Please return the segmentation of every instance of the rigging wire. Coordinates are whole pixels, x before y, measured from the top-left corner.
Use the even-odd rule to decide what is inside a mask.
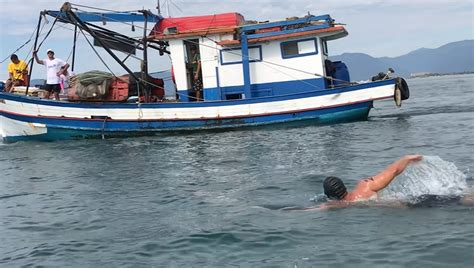
[[[82,30],[80,26],[79,28],[84,36],[86,40],[99,58],[107,69],[116,77],[117,77],[111,70],[105,62],[100,56],[93,46],[87,38],[85,34]],[[139,81],[146,84],[151,85],[155,87],[159,87],[159,86],[155,84],[145,80],[141,78],[139,78],[137,82]],[[86,13],[88,13],[95,16],[101,16],[98,14],[96,14],[88,12],[84,10],[76,9],[79,11]],[[130,25],[131,24],[108,18],[109,20],[121,23]],[[97,9],[99,10],[115,12],[116,11],[101,9]],[[145,27],[135,26],[138,28],[145,29]],[[131,56],[137,59],[140,59],[137,57]],[[127,57],[132,55],[128,54]],[[79,5],[74,5],[77,6],[81,6]],[[81,7],[85,7],[87,6],[83,6]],[[148,30],[148,26],[146,29]],[[112,39],[114,39],[113,36]]]
[[[272,65],[282,68],[308,74],[313,76],[317,76],[332,80],[336,80],[336,79],[315,73],[308,72],[303,70],[287,66],[264,60],[260,60],[270,68],[283,74],[299,81],[317,89],[322,89],[322,88],[294,76],[276,68],[272,67]],[[203,46],[220,51],[222,50],[219,48],[193,41],[187,40],[187,42],[192,43]],[[208,32],[207,32],[201,37],[206,38],[218,45],[218,42],[212,39],[207,36]],[[114,19],[108,18],[109,20],[128,25],[132,25],[132,24],[120,21]],[[227,51],[229,53],[242,57],[242,54],[237,52]],[[257,58],[254,58],[249,55],[246,57],[251,60],[257,60]],[[208,29],[214,20],[216,15],[215,14],[208,27]],[[138,28],[145,29],[145,27],[135,26]],[[101,15],[92,13],[91,15],[99,16]],[[79,10],[83,12],[88,13],[88,12],[84,10]],[[146,83],[148,81],[141,81]],[[109,9],[105,11],[110,11]],[[148,31],[148,26],[147,29]]]
[[[89,9],[101,11],[114,12],[128,13],[135,12],[134,10],[128,11],[122,11],[106,9],[100,8],[84,5],[77,4],[73,3],[70,3],[72,7],[73,6],[87,8]]]
[[[352,83],[352,82],[334,78],[332,77],[316,73],[308,72],[304,70],[291,67],[276,63],[261,59],[254,58],[249,55],[246,56],[250,60],[257,60],[265,64],[270,68],[281,73],[286,75],[289,77],[312,86],[318,89],[322,89],[322,88],[293,76],[276,68],[273,68],[271,65],[290,70],[303,73],[314,76],[325,78],[332,81],[337,81],[346,82]],[[216,44],[220,46],[216,40],[214,40],[207,36],[210,26],[215,18],[216,14],[215,14],[209,25],[207,30],[205,34],[200,37],[205,38]],[[187,42],[197,44],[198,46],[202,46],[217,50],[218,52],[223,50],[209,45],[197,43],[190,40],[186,40]],[[225,52],[232,54],[242,57],[243,55],[240,53],[234,52],[229,50]],[[186,30],[191,30],[184,27],[182,27]]]
[[[121,21],[117,19],[112,19],[114,18],[107,17],[107,20],[109,20],[113,22],[119,23],[130,26],[134,26],[136,28],[143,30],[145,29],[145,27],[138,25],[133,24],[135,23],[124,22],[126,21]],[[77,11],[78,11],[89,14],[89,15],[98,17],[102,18],[102,15],[104,14],[99,14],[87,11],[88,10],[77,9]],[[123,12],[124,13],[128,13],[132,14],[133,12],[133,11],[131,12]],[[123,11],[111,11],[112,12],[121,12]],[[148,26],[146,29],[148,30],[149,30]],[[106,11],[110,11],[110,10],[104,10]],[[152,29],[152,31],[154,27],[153,25]]]
[[[287,73],[282,71],[277,68],[272,68],[270,65],[276,66],[282,68],[307,74],[321,77],[332,80],[337,80],[337,79],[330,77],[325,76],[317,73],[313,73],[303,70],[264,60],[258,59],[260,61],[268,66],[274,70],[289,76],[289,77],[297,79],[297,78]],[[118,11],[107,9],[97,8],[89,6],[77,4],[71,4],[74,6],[109,12],[120,12],[129,13],[134,11]],[[203,46],[220,51],[221,49],[211,46],[205,44],[201,44],[188,40],[188,42]],[[96,16],[100,16],[100,14],[96,14],[85,10],[75,8],[79,11],[86,13]],[[206,32],[202,37],[207,39],[216,44],[218,44],[218,42],[212,39],[207,36],[208,32]],[[133,25],[130,23],[128,23],[109,18],[109,20],[121,23],[127,25]],[[227,53],[233,54],[242,57],[243,54],[232,51],[227,51]],[[40,43],[39,47],[49,35],[53,29],[50,30],[42,42]],[[31,36],[30,39],[23,45],[15,51],[15,52],[31,41]],[[250,60],[258,60],[249,55],[246,57]],[[212,23],[215,19],[215,14],[210,23],[208,29]],[[73,31],[73,30],[63,26],[58,26],[65,29]],[[132,55],[127,55],[127,57],[131,56],[136,59],[140,59]],[[145,29],[145,27],[137,26],[138,28]],[[2,61],[2,63],[8,59],[8,57]],[[176,6],[172,1],[170,2]],[[82,31],[83,35],[86,34]],[[87,40],[89,43],[90,44],[89,40]],[[56,17],[55,23],[57,19]]]
[[[91,43],[85,34],[82,28],[83,27],[79,27],[80,30],[86,40],[93,50],[97,56],[114,77],[118,77],[117,76],[110,68],[105,62]],[[158,87],[158,85],[142,79],[143,78],[138,78],[136,82],[137,83],[138,95],[140,95],[140,90],[139,81],[153,86]],[[143,117],[143,111],[142,111],[140,102],[138,103],[139,111],[139,116],[140,118]]]
[[[169,8],[169,3],[170,3],[177,9],[179,10],[177,11],[180,11],[182,15],[184,13],[182,9],[176,4],[171,0],[168,0],[168,10]],[[168,12],[169,14],[169,9]]]
[[[50,29],[46,34],[42,41],[40,43],[36,48],[37,51],[42,45],[47,38],[48,36],[49,38],[49,36],[53,30],[53,28],[57,21],[58,20],[57,17],[56,17]]]
[[[15,50],[8,56],[0,62],[0,64],[3,63],[8,59],[9,59],[11,55],[16,53],[17,52],[30,42],[31,42],[32,39],[36,31],[36,27],[26,42],[20,46]],[[41,23],[43,24],[40,31],[41,32],[46,24],[45,22]],[[28,54],[29,56],[29,53]]]
[[[97,56],[114,77],[118,77],[115,74],[109,67],[105,62],[91,43],[90,41],[84,33],[83,29],[80,27],[78,27],[81,32],[83,35],[85,39]]]
[[[134,23],[129,23],[114,19],[110,18],[106,18],[113,22],[120,23],[126,25],[131,25],[134,27],[152,32],[154,28],[154,25],[151,29],[151,30],[147,27],[143,27],[133,24]],[[99,17],[102,15],[94,13],[91,13],[87,11],[78,9],[78,11],[85,13],[87,13],[93,16],[97,16]],[[108,38],[114,40],[118,42],[124,42],[121,40],[113,36],[108,36]],[[142,37],[129,37],[122,34],[119,34],[127,38],[132,39],[139,39]],[[141,59],[136,56],[132,54],[128,54],[125,59],[131,56],[132,57],[136,59]],[[137,42],[137,45],[134,47],[140,49],[141,42]],[[93,24],[84,22],[90,26],[92,25],[97,28],[102,29]],[[156,47],[153,48],[157,49]],[[137,40],[132,40],[135,41]]]
[[[247,55],[246,57],[250,60],[257,60],[263,63],[268,67],[291,78],[295,79],[314,88],[318,89],[322,89],[322,88],[313,84],[298,78],[292,75],[277,68],[272,67],[274,66],[290,70],[324,78],[334,81],[338,80],[341,81],[348,82],[348,81],[337,79],[327,76],[316,73],[308,72],[304,70],[299,69],[283,65],[258,58],[259,59]],[[202,43],[191,41],[193,40],[186,40],[186,42],[194,44],[199,46],[203,46],[209,48],[219,51],[222,51],[222,49]],[[220,46],[216,40],[214,40],[207,36],[208,32],[207,30],[206,33],[200,37],[205,38],[216,44]],[[242,53],[235,52],[230,50],[225,52],[242,57]],[[212,22],[209,25],[209,26],[213,23]],[[213,19],[214,21],[214,16]],[[186,29],[189,30],[191,29]]]
[[[272,62],[258,59],[259,61],[263,63],[267,66],[272,69],[288,76],[301,82],[309,85],[316,88],[321,89],[321,88],[313,84],[307,82],[279,69],[274,67],[274,66],[290,70],[307,74],[321,77],[332,80],[338,80],[331,77],[327,77],[316,73],[307,72],[307,71],[295,68]],[[116,76],[98,53],[91,43],[82,29],[80,29],[86,40],[107,69],[115,76]],[[73,4],[74,6],[92,9],[110,12],[117,12],[117,11],[92,7],[83,5]],[[222,49],[212,46],[189,40],[187,42],[196,44],[202,46],[221,51]],[[218,45],[219,45],[217,41],[212,39],[207,36],[208,31],[200,37],[205,38]],[[38,47],[38,49],[49,35],[53,29],[53,26],[48,32],[43,40]],[[127,25],[133,25],[130,23],[128,23],[109,18],[109,20],[121,23]],[[79,11],[93,15],[100,16],[99,14],[95,14],[87,11],[75,8]],[[243,55],[234,51],[227,51],[227,53],[233,54],[242,57]],[[143,83],[147,83],[151,85],[158,86],[154,84],[139,78]],[[257,58],[254,58],[247,54],[247,58],[251,60],[257,60]],[[214,20],[216,15],[215,15],[210,23],[208,29],[210,26]],[[73,30],[63,26],[59,26],[61,27],[73,31]],[[32,40],[28,40],[22,47],[27,44],[27,43]],[[143,29],[146,27],[136,26],[137,27]],[[53,25],[57,22],[57,16]],[[127,11],[123,12],[131,13]],[[146,28],[148,30],[149,30],[147,26]],[[20,47],[18,50],[22,48]],[[68,58],[69,59],[71,53]],[[138,59],[140,58],[134,57]],[[180,95],[179,93],[176,94]]]
[[[290,74],[272,66],[273,65],[287,69],[288,69],[301,72],[306,74],[320,76],[324,78],[326,78],[326,77],[302,70],[301,70],[283,65],[255,58],[249,55],[246,57],[250,60],[258,60],[263,63],[270,68],[289,77],[297,80],[302,83],[309,85],[311,87],[318,89],[322,89],[322,88],[318,86],[298,78]],[[201,46],[207,47],[219,51],[221,51],[221,49],[205,44],[200,44],[190,40],[187,40],[187,42],[197,44]],[[226,51],[226,52],[242,57],[242,54],[240,53],[230,51]],[[218,45],[218,42],[206,36],[201,36],[213,42]]]

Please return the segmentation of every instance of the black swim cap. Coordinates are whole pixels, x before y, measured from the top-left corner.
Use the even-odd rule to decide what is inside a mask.
[[[341,200],[346,195],[347,191],[347,190],[342,180],[336,177],[327,177],[324,182],[323,184],[324,190],[325,195],[329,198],[332,199],[336,199]]]

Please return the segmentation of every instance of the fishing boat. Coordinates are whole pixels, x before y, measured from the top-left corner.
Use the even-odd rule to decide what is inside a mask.
[[[351,82],[348,67],[342,62],[330,62],[328,54],[328,42],[344,37],[348,34],[344,26],[338,23],[329,15],[292,17],[279,21],[269,22],[247,21],[240,13],[229,13],[200,16],[164,18],[147,10],[132,12],[95,12],[79,10],[74,4],[66,3],[59,10],[42,11],[39,18],[34,49],[38,49],[39,30],[44,16],[52,16],[55,22],[72,24],[75,28],[74,41],[78,33],[86,32],[122,66],[126,75],[113,75],[101,81],[90,90],[79,82],[71,86],[67,98],[56,101],[28,94],[28,87],[20,94],[0,92],[0,132],[4,141],[97,138],[154,134],[166,131],[188,131],[223,128],[237,128],[298,121],[318,124],[335,123],[366,119],[375,101],[395,98],[397,107],[410,95],[405,79],[383,74],[374,81],[362,83]],[[161,55],[169,55],[172,63],[173,94],[164,95],[163,80],[149,76],[147,49],[157,49]],[[103,25],[107,22],[144,22],[144,32],[142,38],[136,39],[107,29]],[[133,54],[137,50],[143,50],[141,68],[138,72],[130,69],[117,53]],[[200,56],[200,78],[196,79],[190,64],[193,48]],[[202,81],[201,89],[195,87],[197,79]],[[149,22],[154,24],[152,29],[148,29]],[[31,60],[30,74],[34,66]],[[72,68],[74,67],[74,50]]]

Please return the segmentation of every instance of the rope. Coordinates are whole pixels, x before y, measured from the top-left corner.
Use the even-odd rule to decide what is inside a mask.
[[[134,11],[121,11],[106,9],[100,8],[89,6],[77,4],[71,3],[71,6],[81,7],[90,9],[95,10],[111,12],[117,12],[130,13]]]
[[[143,112],[141,107],[140,96],[140,86],[138,80],[136,82],[138,97],[138,104],[137,104],[139,111],[139,119],[142,119],[143,117]],[[146,82],[148,83],[147,80]]]
[[[108,70],[114,75],[115,78],[116,76],[114,72],[113,72],[105,62],[91,43],[87,37],[84,33],[84,32],[80,26],[79,28],[85,39],[97,56]]]
[[[67,63],[72,55],[73,51],[73,50],[72,48],[66,60]]]
[[[43,39],[37,47],[36,50],[38,50],[42,45],[47,38],[53,30],[53,28],[57,21],[58,20],[57,17],[56,17],[49,31],[48,31]]]
[[[138,91],[138,96],[140,96],[140,89],[139,82],[141,82],[145,84],[151,85],[155,87],[159,87],[159,86],[155,84],[145,80],[141,78],[138,78],[137,82],[136,80]],[[116,77],[116,76],[110,69],[98,53],[93,47],[93,46],[90,42],[85,35],[84,35],[87,41],[94,51],[99,58],[109,71]],[[143,110],[142,112],[140,101],[139,104],[139,117],[142,118],[143,116]],[[112,21],[121,22],[119,23],[131,25],[132,24],[128,23],[122,22],[108,18]],[[90,15],[100,16],[100,15],[87,12],[88,11],[81,10],[82,12],[92,14]],[[116,12],[112,10],[101,9],[96,9],[105,11]],[[88,8],[92,8],[91,7],[73,4],[76,6],[79,6]],[[145,27],[143,27],[135,26],[138,28],[145,29]],[[80,27],[81,32],[84,34],[84,33]],[[126,57],[127,59],[130,55],[130,54]],[[138,43],[137,48],[139,45]],[[148,26],[147,29],[148,31]]]
[[[276,68],[274,68],[270,65],[275,65],[283,68],[290,69],[296,71],[302,72],[307,74],[319,76],[324,78],[331,79],[328,77],[308,72],[294,68],[282,65],[267,61],[261,60],[262,63],[265,63],[270,68],[287,76],[316,89],[322,89],[322,88],[308,82],[300,79],[285,72]],[[187,42],[200,45],[206,47],[220,51],[220,49],[209,45],[201,44],[197,43],[193,41],[187,40]],[[242,54],[240,53],[229,51],[229,53],[242,57]],[[202,36],[213,42],[218,45],[218,42],[206,36]],[[250,60],[259,60],[261,59],[254,58],[250,56],[246,56]]]
[[[347,81],[341,80],[326,76],[316,73],[307,72],[307,71],[295,68],[272,62],[251,57],[249,54],[247,57],[250,60],[258,60],[266,65],[270,68],[276,71],[281,73],[317,89],[322,89],[317,86],[303,80],[297,78],[277,68],[272,67],[274,66],[294,71],[316,76],[328,79],[332,81],[340,81],[349,82]],[[116,76],[98,53],[87,37],[83,30],[79,27],[86,40],[93,50],[98,57],[107,69],[116,77]],[[71,4],[75,6],[103,11],[112,12],[118,12],[114,10],[96,8],[92,7],[83,5],[75,4]],[[220,51],[221,49],[209,45],[203,44],[189,40],[187,40],[188,42]],[[208,37],[206,32],[202,37],[207,39],[218,45],[218,42]],[[138,81],[157,87],[159,86],[139,78]],[[109,18],[106,19],[128,25],[133,25],[133,24],[120,21]],[[54,28],[52,27],[51,28],[46,35],[46,36],[43,40],[38,47],[39,48]],[[79,11],[100,17],[100,15],[83,10],[77,9]],[[227,53],[233,54],[242,57],[242,54],[232,51],[227,51]],[[214,20],[215,20],[215,14],[209,25],[211,25]],[[135,26],[138,28],[145,29],[145,27]],[[180,96],[184,95],[177,92],[175,93]],[[57,17],[52,25],[56,24]],[[31,40],[28,40],[23,46],[27,44]],[[131,12],[125,11],[126,14]],[[61,27],[66,29],[71,30],[65,27]],[[149,30],[147,26],[145,30]],[[127,55],[127,59],[128,57],[131,55]],[[143,112],[140,110],[141,114]],[[71,53],[68,58],[69,59]]]
[[[3,63],[10,58],[11,55],[16,53],[17,52],[30,42],[31,42],[32,39],[36,31],[36,27],[35,29],[32,33],[27,41],[15,50],[8,56],[0,62],[0,64]],[[25,62],[26,60],[33,49],[32,47],[29,52],[25,58],[24,57]],[[46,24],[47,23],[43,22],[40,31],[41,33],[43,29]]]
[[[272,65],[286,69],[295,71],[324,78],[334,81],[349,82],[349,81],[342,80],[316,73],[308,72],[307,71],[291,67],[276,63],[268,61],[262,59],[261,62],[270,65]],[[302,80],[292,76],[287,73],[283,72],[282,71],[275,68],[271,68],[298,80],[302,82],[306,82]],[[227,52],[241,57],[243,56],[241,55],[243,54],[235,52],[229,51]],[[207,39],[217,44],[218,44],[218,42],[206,36]],[[246,57],[250,60],[260,60],[249,56]],[[220,49],[212,47],[210,46],[206,46],[208,47],[219,50]],[[316,88],[322,89],[320,88],[316,86]]]
[[[104,134],[105,130],[105,125],[108,117],[106,116],[105,116],[102,126],[102,140],[106,139],[105,138],[105,132]]]
[[[249,60],[259,60],[259,61],[268,65],[273,65],[282,68],[299,72],[307,74],[324,78],[332,81],[336,81],[347,82],[352,83],[349,81],[347,81],[316,73],[307,72],[307,71],[291,67],[276,63],[251,57],[250,55],[246,55]],[[321,88],[305,81],[297,78],[289,74],[275,68],[269,67],[274,70],[286,75],[299,81],[303,83],[305,83],[315,88],[320,89],[322,89]],[[219,48],[204,44],[197,43],[193,41],[189,40],[185,40],[189,43],[191,43],[197,45],[206,47],[220,51],[220,49]],[[216,44],[219,45],[217,41],[210,38],[207,35],[207,31],[202,37],[207,39]],[[236,55],[242,57],[242,54],[240,53],[235,52],[231,51],[227,51],[228,53]],[[215,14],[211,22],[213,21],[216,15]],[[191,29],[186,29],[189,30]]]
[[[15,50],[11,53],[5,58],[0,62],[0,64],[5,62],[6,60],[10,59],[11,55],[16,53],[17,52],[31,41],[32,38],[30,36],[29,40]]]
[[[137,25],[136,25],[133,23],[126,22],[107,17],[107,20],[109,20],[113,22],[120,23],[126,25],[133,26],[136,28],[138,28],[144,30],[145,28],[145,27]],[[80,9],[77,9],[78,11],[89,14],[89,15],[98,17],[102,18],[102,15],[100,14],[88,12],[88,11]],[[117,12],[121,12],[123,11],[118,11],[108,10],[104,9],[103,11]],[[147,31],[150,30],[147,26],[146,29]],[[122,12],[125,13],[132,13],[130,12]],[[152,31],[154,27],[155,26],[153,26]],[[101,10],[103,9],[98,9]]]

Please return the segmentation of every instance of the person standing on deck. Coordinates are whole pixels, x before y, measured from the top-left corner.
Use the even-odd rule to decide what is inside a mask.
[[[12,62],[8,64],[8,68],[9,78],[6,83],[5,90],[7,92],[11,92],[14,86],[26,86],[27,80],[26,82],[28,72],[28,68],[26,62],[18,59],[18,57],[16,54],[12,54],[10,58]]]
[[[202,99],[201,97],[203,88],[202,77],[201,66],[201,62],[200,55],[198,51],[196,46],[192,46],[190,50],[191,50],[192,58],[191,63],[192,67],[193,83],[193,90],[195,91],[196,95],[196,101],[201,101]]]
[[[47,70],[47,79],[45,88],[47,92],[45,99],[49,99],[51,93],[53,92],[55,99],[59,101],[59,94],[61,90],[60,85],[60,75],[66,75],[69,64],[61,59],[54,57],[54,51],[51,49],[47,49],[47,58],[43,60],[40,60],[37,55],[37,51],[33,52],[35,59],[38,64],[45,65]]]

